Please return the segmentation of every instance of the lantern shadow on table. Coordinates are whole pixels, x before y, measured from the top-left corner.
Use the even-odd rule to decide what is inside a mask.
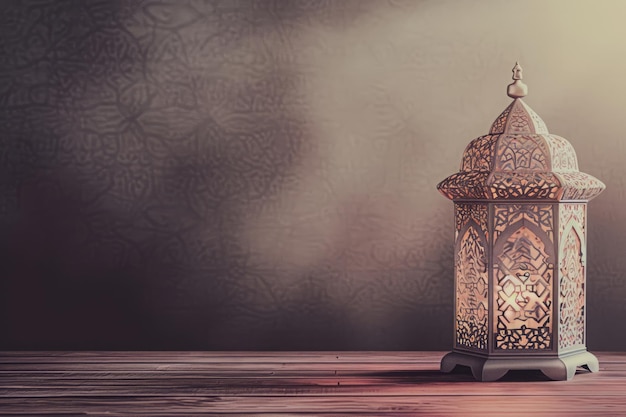
[[[469,367],[463,366],[457,366],[451,373],[443,373],[437,370],[394,371],[378,372],[367,374],[368,377],[380,378],[387,382],[392,382],[396,384],[408,384],[412,385],[419,384],[442,383],[455,383],[474,382],[475,380]],[[527,381],[531,382],[552,382],[554,381],[538,369],[527,369],[525,370],[513,370],[509,371],[501,378],[496,382],[523,382]],[[589,373],[588,369],[581,367],[576,369],[576,375]]]

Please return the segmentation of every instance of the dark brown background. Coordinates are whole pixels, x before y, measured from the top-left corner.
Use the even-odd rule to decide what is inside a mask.
[[[451,346],[453,205],[434,190],[437,182],[458,169],[463,146],[484,132],[509,101],[504,92],[515,60],[520,59],[531,91],[526,101],[543,117],[552,132],[568,138],[577,149],[581,169],[603,179],[609,188],[590,205],[588,249],[588,346],[593,349],[626,349],[624,226],[624,112],[626,108],[624,1],[382,1],[340,0],[109,1],[30,0],[0,3],[1,230],[0,349],[446,349]]]

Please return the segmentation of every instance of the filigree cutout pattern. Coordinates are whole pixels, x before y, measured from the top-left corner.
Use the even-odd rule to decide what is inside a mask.
[[[502,135],[498,143],[497,153],[495,157],[496,161],[496,170],[509,171],[522,170],[549,171],[549,150],[543,139],[540,135]]]
[[[504,132],[517,133],[534,132],[534,128],[532,128],[532,122],[530,117],[526,111],[520,106],[514,105],[510,113],[509,118],[507,122],[507,128]]]
[[[500,115],[492,125],[489,134],[518,133],[529,133],[548,134],[548,130],[543,120],[521,99],[517,99],[512,102]]]
[[[473,203],[470,204],[466,203],[456,203],[455,208],[456,212],[455,216],[456,222],[456,234],[471,220],[472,220],[478,224],[483,233],[487,237],[488,208],[487,204]]]
[[[560,188],[560,182],[555,174],[548,172],[537,172],[523,173],[512,171],[514,172],[495,172],[490,175],[488,182],[490,192],[492,199],[527,199],[531,198],[542,199],[556,199]]]
[[[513,105],[512,102],[497,118],[492,125],[489,134],[499,134],[504,132],[506,123],[510,112]]]
[[[549,148],[551,157],[551,169],[558,172],[571,171],[578,171],[577,157],[574,149],[570,143],[566,139],[559,136],[551,134],[552,135],[545,135],[544,138]]]
[[[559,222],[560,240],[559,263],[560,276],[559,319],[559,348],[561,349],[584,344],[585,330],[585,235],[585,203],[579,204],[562,204],[560,208]]]
[[[532,219],[538,219],[539,206],[520,207],[521,212],[500,209],[496,206],[494,213],[496,218],[501,215],[500,224],[509,224],[501,233],[493,232],[499,236],[494,249],[494,299],[496,303],[494,315],[494,348],[503,350],[516,349],[550,349],[552,342],[552,329],[551,310],[553,301],[552,288],[554,269],[552,262],[552,216],[549,224],[542,227]],[[527,217],[522,213],[522,220],[516,221],[520,214],[527,210],[537,215]],[[549,230],[550,234],[543,231]]]
[[[487,329],[488,311],[488,276],[485,239],[485,235],[478,230],[475,222],[471,221],[459,241],[456,259],[456,340],[457,346],[482,350],[487,349],[488,335]]]
[[[440,192],[450,199],[486,199],[485,186],[489,172],[485,171],[469,171],[467,172],[459,172],[451,175],[441,182],[438,186]]]
[[[544,134],[548,134],[548,129],[545,123],[537,113],[533,111],[530,107],[526,106],[525,106],[528,113],[532,120],[535,127],[535,132],[538,133]]]
[[[489,134],[475,139],[466,147],[459,172],[448,177],[438,185],[439,191],[449,199],[533,199],[556,200],[589,200],[598,195],[605,187],[603,183],[592,176],[578,171],[576,155],[569,141],[556,135],[550,135],[544,122],[535,112],[520,99],[515,99],[500,115],[493,124]]]
[[[499,136],[500,135],[485,135],[473,140],[466,148],[461,165],[461,171],[492,171],[494,149]]]
[[[562,180],[563,187],[562,200],[588,200],[599,194],[606,186],[600,181],[588,174],[577,171],[573,171],[569,172],[557,173]]]
[[[513,224],[521,221],[528,222],[541,229],[552,241],[553,231],[553,205],[549,204],[498,204],[494,206],[494,232],[493,241],[496,241],[499,236],[506,229],[509,224]]]

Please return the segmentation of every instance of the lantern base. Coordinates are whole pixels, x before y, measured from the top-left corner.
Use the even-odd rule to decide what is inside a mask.
[[[441,371],[449,373],[458,365],[466,366],[470,368],[474,377],[480,381],[494,381],[500,379],[510,370],[539,370],[551,380],[571,380],[575,374],[577,366],[583,366],[591,372],[597,372],[599,368],[598,359],[586,350],[557,357],[538,357],[529,355],[521,357],[488,357],[475,355],[468,353],[453,351],[444,356],[441,361]]]

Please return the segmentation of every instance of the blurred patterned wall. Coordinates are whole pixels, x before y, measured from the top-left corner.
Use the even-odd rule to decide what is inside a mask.
[[[3,262],[0,267],[0,348],[73,349],[448,349],[452,344],[453,206],[436,192],[436,183],[458,169],[463,148],[473,138],[482,135],[509,101],[505,94],[514,62],[520,60],[530,92],[526,102],[544,118],[551,132],[568,138],[577,149],[581,169],[605,181],[608,190],[590,204],[588,252],[588,344],[591,349],[625,349],[626,336],[611,325],[626,318],[626,259],[623,255],[626,194],[622,113],[625,109],[626,31],[621,22],[626,3],[619,1],[494,1],[328,0],[117,1],[25,0],[0,4],[0,207]]]

